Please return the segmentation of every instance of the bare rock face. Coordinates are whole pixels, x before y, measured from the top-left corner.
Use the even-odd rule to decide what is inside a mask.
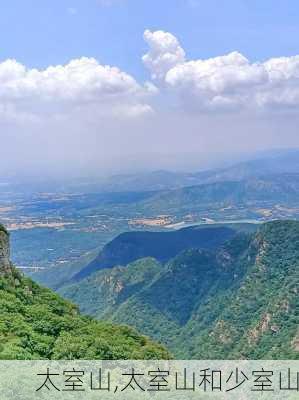
[[[10,257],[9,235],[5,229],[0,225],[0,273],[4,272],[8,272],[11,268]]]

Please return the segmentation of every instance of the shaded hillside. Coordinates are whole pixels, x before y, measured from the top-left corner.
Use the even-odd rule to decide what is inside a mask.
[[[169,354],[163,347],[140,335],[134,329],[124,326],[119,326],[109,323],[96,321],[88,317],[84,317],[80,315],[76,306],[63,299],[52,291],[41,287],[28,278],[23,277],[19,272],[12,267],[9,261],[9,246],[7,233],[0,226],[0,359],[135,359],[168,358]]]
[[[253,239],[248,251],[249,264],[247,273],[237,286],[233,287],[226,293],[221,293],[197,309],[189,322],[185,327],[176,343],[183,349],[182,353],[186,352],[201,359],[206,353],[215,358],[221,357],[228,358],[272,358],[287,359],[292,358],[299,359],[299,349],[298,345],[299,333],[299,222],[282,222],[276,221],[264,225]],[[216,314],[209,320],[205,320],[204,315],[209,315],[211,309]],[[192,338],[190,342],[185,337]]]
[[[123,233],[107,244],[95,259],[78,273],[74,276],[73,280],[79,280],[98,270],[119,265],[125,266],[129,263],[141,258],[148,257],[153,257],[162,262],[165,262],[183,250],[196,247],[205,248],[211,248],[219,246],[222,243],[235,235],[235,230],[228,227],[207,227],[198,226],[165,232],[150,232],[146,231],[128,232]]]
[[[299,222],[289,221],[276,221],[262,225],[256,234],[240,234],[214,250],[190,249],[182,252],[162,266],[153,260],[144,259],[124,268],[114,268],[101,271],[76,284],[62,289],[63,295],[81,304],[83,310],[98,317],[129,324],[166,344],[177,357],[206,359],[213,358],[287,358],[298,358],[299,296]],[[111,299],[107,305],[107,292]]]
[[[80,308],[83,313],[94,315],[101,318],[107,316],[108,320],[115,310],[117,306],[121,304],[144,288],[154,277],[158,272],[162,270],[162,265],[155,258],[143,258],[131,263],[126,266],[119,266],[108,269],[103,269],[94,273],[83,280],[78,284],[72,284],[58,289],[59,293],[75,300],[80,303]]]

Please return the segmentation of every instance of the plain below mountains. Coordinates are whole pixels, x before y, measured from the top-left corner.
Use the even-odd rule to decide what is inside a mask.
[[[84,279],[60,289],[60,293],[78,304],[83,312],[91,314],[97,318],[130,325],[165,344],[177,358],[218,359],[256,359],[260,358],[291,359],[299,359],[299,221],[275,221],[261,225],[257,231],[248,229],[240,230],[225,241],[209,247],[187,248],[168,260],[159,260],[154,256],[140,258],[126,265],[101,269]]]

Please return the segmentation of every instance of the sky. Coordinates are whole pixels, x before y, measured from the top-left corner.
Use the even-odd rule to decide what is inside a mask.
[[[0,162],[2,178],[9,175],[100,175],[146,169],[203,169],[263,150],[299,147],[298,122],[299,94],[299,1],[215,0],[65,0],[23,1],[11,0],[0,2],[0,135],[2,152]]]

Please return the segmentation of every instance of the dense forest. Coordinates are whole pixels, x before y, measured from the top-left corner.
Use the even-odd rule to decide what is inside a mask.
[[[81,316],[77,307],[49,289],[43,288],[30,279],[25,277],[9,264],[7,257],[9,251],[7,247],[8,243],[6,230],[1,226],[0,231],[0,348],[0,359],[149,359],[162,359],[171,357],[168,351],[162,346],[139,334],[132,328],[125,326],[120,326],[107,322],[100,322],[86,316]]]
[[[128,324],[135,327],[140,331],[163,343],[178,357],[205,359],[214,358],[298,358],[299,295],[299,222],[291,221],[277,221],[263,224],[256,233],[240,232],[231,239],[215,248],[207,249],[196,248],[184,250],[164,264],[153,258],[143,258],[123,266],[100,270],[82,281],[65,287],[60,290],[62,295],[71,299],[81,306],[82,311],[93,315],[100,319],[109,319],[115,322]]]

